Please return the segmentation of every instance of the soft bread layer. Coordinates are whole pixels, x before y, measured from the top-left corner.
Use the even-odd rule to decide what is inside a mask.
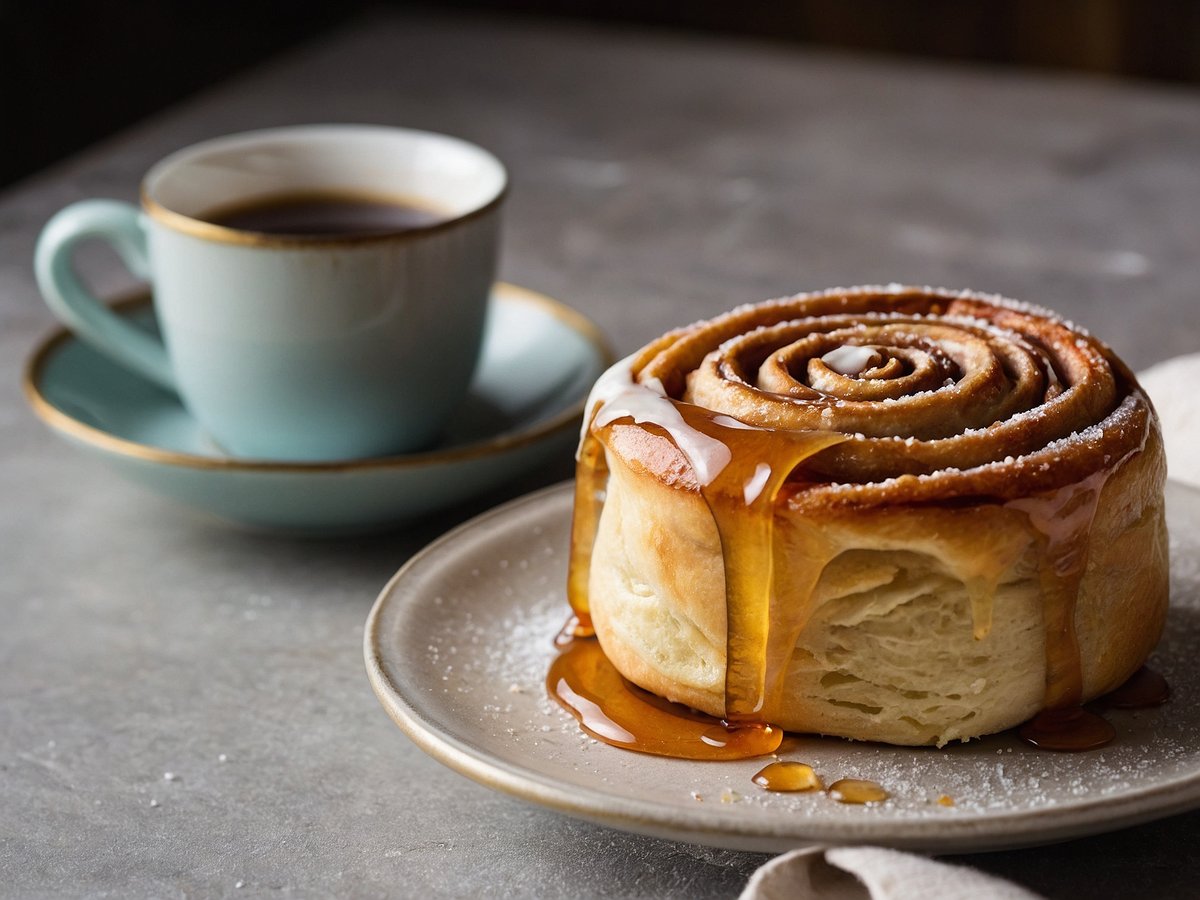
[[[776,601],[770,613],[773,627],[800,631],[778,689],[769,691],[763,718],[786,729],[907,745],[942,744],[1004,730],[1028,719],[1045,706],[1046,642],[1039,565],[1044,549],[1024,513],[993,503],[956,508],[910,507],[830,511],[817,522],[784,505],[775,510]],[[607,496],[595,544],[589,594],[596,632],[607,655],[626,678],[655,693],[720,717],[724,712],[726,607],[721,545],[709,508],[697,491],[659,479],[635,459],[610,451]],[[1092,527],[1089,556],[1074,615],[1086,701],[1117,687],[1143,663],[1160,636],[1167,604],[1167,547],[1161,488],[1164,470],[1160,437],[1153,429],[1146,447],[1114,473],[1103,488]],[[997,585],[991,594],[990,625],[975,633],[990,604],[974,604],[966,586],[982,575]],[[815,547],[820,547],[821,577],[811,597],[797,590]]]

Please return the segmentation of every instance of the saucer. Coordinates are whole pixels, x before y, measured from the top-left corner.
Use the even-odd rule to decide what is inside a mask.
[[[61,329],[35,349],[25,371],[25,395],[40,418],[70,442],[109,463],[128,479],[190,506],[245,525],[276,530],[326,532],[371,529],[411,519],[496,486],[570,449],[577,438],[577,426],[590,386],[613,359],[607,343],[591,320],[555,300],[511,284],[494,285],[481,361],[468,397],[436,448],[422,453],[318,463],[293,463],[231,457],[213,443],[174,395],[121,367]],[[113,304],[120,313],[153,329],[155,318],[146,293]]]

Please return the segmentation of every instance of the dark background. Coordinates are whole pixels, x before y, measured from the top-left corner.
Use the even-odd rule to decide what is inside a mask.
[[[376,7],[570,19],[617,26],[631,24],[682,31],[731,34],[768,41],[1002,65],[1078,70],[1106,76],[1200,83],[1200,0],[765,0],[691,0],[687,2],[644,0],[448,0],[441,2],[342,0],[248,0],[239,3],[132,0],[109,2],[61,0],[0,0],[0,44],[5,76],[0,82],[0,105],[6,124],[0,131],[0,185],[11,183],[176,101]]]

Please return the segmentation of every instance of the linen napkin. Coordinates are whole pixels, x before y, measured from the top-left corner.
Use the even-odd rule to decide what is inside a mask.
[[[738,900],[961,900],[1038,900],[1039,896],[1007,881],[969,868],[940,862],[918,855],[876,847],[816,847],[797,849],[771,860],[756,871]],[[1139,381],[1154,403],[1161,421],[1170,477],[1200,488],[1200,401],[1196,400],[1200,379],[1200,352],[1159,363],[1139,375]]]
[[[1002,879],[965,867],[935,861],[918,855],[876,847],[810,847],[789,852],[770,861],[757,870],[738,900],[903,900],[1040,900],[1039,896]]]
[[[1137,377],[1154,404],[1161,420],[1170,478],[1200,488],[1200,400],[1197,395],[1200,385],[1200,353],[1174,358],[1152,366]]]

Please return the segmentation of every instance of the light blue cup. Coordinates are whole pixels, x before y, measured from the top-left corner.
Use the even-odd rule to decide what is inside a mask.
[[[41,234],[34,259],[38,283],[48,305],[77,336],[123,365],[176,394],[219,446],[236,457],[289,461],[329,461],[414,451],[432,443],[465,395],[478,359],[490,287],[495,275],[500,211],[507,184],[505,169],[491,153],[456,138],[413,130],[375,126],[320,125],[265,130],[212,139],[170,155],[152,168],[142,183],[142,209],[110,200],[88,200],[67,207],[51,219]],[[299,193],[398,201],[439,211],[437,223],[389,234],[310,237],[239,231],[204,220],[211,211]],[[110,242],[134,274],[151,280],[162,341],[117,316],[87,291],[71,266],[75,245],[92,237]]]

